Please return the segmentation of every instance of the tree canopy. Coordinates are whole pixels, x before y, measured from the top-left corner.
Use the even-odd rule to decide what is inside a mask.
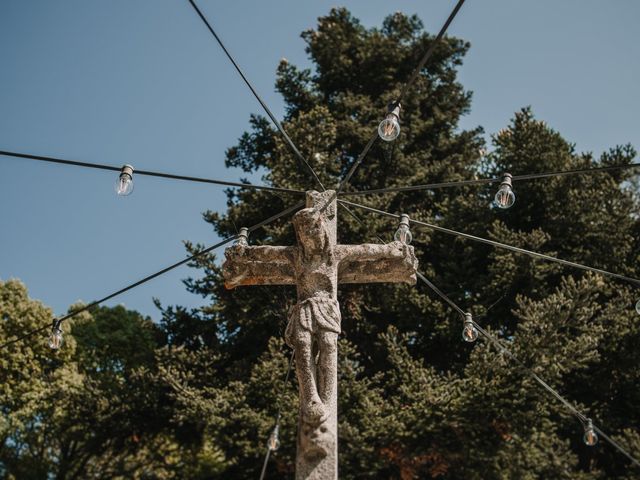
[[[209,253],[191,264],[198,274],[185,281],[187,290],[208,300],[206,306],[191,311],[179,306],[163,307],[159,325],[121,307],[96,309],[73,320],[66,347],[53,357],[41,344],[15,345],[0,354],[0,404],[5,415],[1,425],[0,472],[8,478],[257,478],[276,412],[282,407],[281,448],[271,456],[266,478],[293,478],[298,391],[294,376],[284,383],[290,353],[282,340],[288,308],[296,301],[294,288],[264,286],[225,290],[218,256]],[[582,425],[519,367],[481,340],[471,345],[461,341],[461,318],[423,284],[413,285],[341,285],[342,333],[339,346],[339,441],[341,478],[438,479],[637,478],[628,460],[604,442],[591,449],[582,444]],[[633,309],[638,290],[618,281],[431,231],[412,228],[419,270],[552,386],[577,405],[636,458],[640,457],[640,370],[640,319]],[[283,59],[277,68],[276,87],[286,103],[285,128],[326,186],[335,186],[351,166],[422,55],[434,40],[417,17],[397,13],[386,18],[380,28],[366,28],[345,9],[337,8],[318,20],[317,28],[301,33],[313,68],[301,69]],[[470,45],[461,39],[445,36],[402,104],[401,135],[391,144],[377,141],[345,191],[494,176],[629,164],[636,155],[632,146],[617,146],[598,156],[580,151],[526,107],[515,113],[511,122],[485,142],[483,129],[462,130],[458,121],[471,107],[471,94],[459,82],[456,74]],[[634,176],[623,170],[513,183],[517,200],[507,211],[490,206],[496,184],[370,195],[357,198],[367,205],[497,241],[635,277],[640,277],[640,202]],[[319,188],[266,118],[254,114],[248,131],[226,153],[226,165],[262,175],[265,183],[304,190]],[[238,226],[255,224],[293,204],[297,198],[263,191],[229,189],[227,214],[205,211],[204,218],[220,236],[234,235]],[[0,283],[0,339],[51,320],[51,311],[28,298],[24,287],[16,282]],[[388,241],[396,226],[390,219],[354,210],[357,218],[340,209],[337,234],[341,243]],[[252,233],[251,244],[291,245],[296,241],[288,218],[283,218]],[[187,250],[195,253],[203,246],[187,242]]]

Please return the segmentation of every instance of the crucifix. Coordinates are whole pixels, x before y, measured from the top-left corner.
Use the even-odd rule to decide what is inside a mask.
[[[244,240],[226,250],[223,271],[226,288],[249,285],[297,285],[297,302],[289,311],[285,339],[295,353],[296,372],[299,386],[300,410],[298,425],[296,466],[296,480],[334,480],[338,478],[337,395],[337,340],[341,330],[341,317],[337,296],[337,283],[374,283],[387,282],[416,284],[417,261],[412,247],[399,241],[383,244],[337,245],[337,207],[335,191],[307,191],[306,196],[306,207],[295,214],[292,221],[297,239],[297,246],[248,246]]]

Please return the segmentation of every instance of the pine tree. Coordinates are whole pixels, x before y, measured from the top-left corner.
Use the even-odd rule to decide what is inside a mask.
[[[628,460],[605,444],[591,450],[581,443],[582,425],[516,365],[482,341],[471,347],[460,340],[461,319],[421,284],[415,287],[388,285],[341,286],[339,296],[343,315],[339,373],[340,478],[449,478],[453,479],[570,478],[632,478]],[[640,340],[640,323],[633,309],[634,293],[629,285],[427,230],[413,230],[421,271],[475,317],[526,364],[599,423],[635,455],[639,456],[637,350],[632,347]],[[190,337],[186,329],[177,343],[215,353],[214,375],[204,380],[197,364],[170,362],[183,377],[196,376],[195,389],[179,397],[183,407],[201,419],[205,411],[211,420],[202,429],[202,438],[220,447],[228,463],[223,478],[256,477],[278,404],[283,409],[282,444],[269,469],[271,478],[293,477],[297,406],[295,381],[282,388],[288,353],[281,340],[288,306],[295,300],[293,288],[262,286],[225,291],[217,258],[213,254],[195,263],[203,275],[187,282],[189,290],[210,300],[210,306],[194,312],[166,308],[164,323],[173,330],[186,320],[198,326]],[[285,128],[326,186],[335,186],[350,167],[433,37],[425,32],[419,19],[398,13],[386,18],[381,28],[364,28],[346,9],[334,9],[302,36],[315,69],[301,70],[284,60],[278,65],[276,85],[286,104]],[[516,205],[506,211],[490,207],[496,185],[355,197],[366,204],[472,234],[632,276],[639,276],[639,205],[628,170],[515,183]],[[448,36],[439,46],[403,104],[401,136],[392,144],[377,143],[352,179],[348,191],[491,176],[628,164],[636,154],[630,146],[615,148],[596,159],[591,153],[581,153],[526,108],[516,113],[512,123],[492,137],[491,154],[480,155],[485,146],[481,128],[461,131],[458,121],[470,108],[471,95],[457,81],[456,72],[470,44]],[[249,130],[227,153],[227,166],[264,172],[264,182],[297,189],[319,188],[264,117],[253,115]],[[234,234],[236,226],[254,224],[294,203],[295,197],[245,190],[228,192],[228,214],[205,212],[205,218],[222,237]],[[343,244],[388,239],[396,226],[387,219],[356,211],[360,222],[340,209],[338,236]],[[252,244],[292,244],[295,238],[286,218],[254,233]],[[203,343],[202,331],[216,332]],[[192,253],[202,247],[188,244]],[[198,335],[202,347],[194,347]]]
[[[207,255],[192,264],[199,274],[186,282],[188,290],[209,300],[207,306],[190,311],[178,306],[164,308],[160,327],[123,308],[93,310],[65,326],[69,346],[54,357],[40,344],[14,345],[0,354],[0,407],[8,414],[0,419],[0,474],[8,478],[150,478],[167,479],[258,478],[267,438],[280,408],[282,446],[270,459],[267,478],[293,478],[298,401],[295,377],[283,382],[291,354],[282,340],[288,308],[296,301],[294,288],[265,286],[225,290],[218,257]],[[339,344],[340,478],[441,479],[632,479],[640,475],[623,456],[604,442],[591,449],[581,443],[582,425],[510,358],[482,340],[470,345],[460,340],[462,323],[458,315],[421,283],[417,285],[341,285],[342,335]],[[638,291],[621,282],[421,228],[413,228],[414,244],[423,272],[526,365],[589,416],[635,457],[640,457],[640,370],[640,320],[633,307]],[[506,211],[490,207],[496,184],[353,197],[355,201],[460,231],[638,278],[640,274],[640,202],[637,185],[629,170],[515,182],[516,204]],[[334,187],[349,169],[423,53],[434,41],[417,17],[393,14],[378,28],[365,28],[346,9],[334,9],[302,36],[314,68],[301,70],[284,59],[277,68],[276,87],[286,102],[285,128],[327,187]],[[403,103],[401,136],[393,143],[377,142],[346,188],[350,191],[491,176],[629,164],[636,155],[631,146],[615,147],[599,156],[582,153],[525,107],[485,146],[482,129],[460,130],[459,118],[470,110],[471,96],[457,80],[457,71],[470,44],[449,36],[437,48]],[[319,187],[264,116],[251,116],[249,129],[227,153],[227,166],[263,174],[265,183],[304,190]],[[204,218],[221,237],[236,234],[236,227],[254,224],[299,201],[295,196],[250,190],[228,190],[228,213],[205,212]],[[19,282],[0,283],[0,341],[51,321],[51,311],[31,300]],[[396,226],[390,219],[353,209],[358,219],[340,208],[338,235],[343,244],[389,240]],[[287,245],[296,241],[286,217],[252,233],[251,243]],[[187,243],[190,253],[203,246]]]
[[[164,335],[149,319],[120,306],[112,308],[101,307],[79,314],[62,324],[64,343],[58,351],[49,350],[45,336],[39,335],[9,345],[0,351],[0,477],[9,480],[22,480],[95,478],[136,479],[206,478],[219,471],[224,460],[219,450],[206,444],[193,448],[179,436],[180,432],[173,420],[173,402],[165,383],[156,383],[158,359],[166,355]],[[39,302],[29,299],[25,286],[16,280],[0,282],[0,344],[26,332],[52,324],[52,312]]]

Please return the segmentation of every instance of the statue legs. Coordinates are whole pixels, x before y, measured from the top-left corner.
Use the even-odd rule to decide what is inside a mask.
[[[335,479],[337,448],[337,340],[340,329],[340,315],[337,301],[327,297],[313,297],[298,303],[292,308],[285,336],[287,343],[294,349],[296,357],[296,372],[299,384],[301,413],[299,422],[298,443],[299,454],[295,477],[302,479]]]
[[[315,424],[321,422],[325,414],[324,404],[326,400],[321,398],[318,388],[318,382],[322,381],[322,373],[318,372],[313,349],[313,338],[311,332],[300,329],[298,333],[294,347],[296,360],[296,371],[299,384],[301,411],[302,409],[303,419],[308,423]]]

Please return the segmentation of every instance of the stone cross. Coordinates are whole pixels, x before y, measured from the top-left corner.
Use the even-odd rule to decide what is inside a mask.
[[[300,401],[300,412],[298,424],[296,468],[296,480],[334,480],[338,478],[337,405],[337,344],[341,319],[337,296],[338,283],[402,282],[412,284],[416,282],[417,261],[412,247],[398,241],[387,244],[337,245],[337,211],[334,191],[317,192],[309,191],[306,195],[306,207],[295,214],[292,221],[297,239],[297,246],[257,246],[235,245],[226,249],[223,271],[226,288],[249,285],[297,285],[297,303],[290,310],[285,336],[287,344],[294,349]]]

